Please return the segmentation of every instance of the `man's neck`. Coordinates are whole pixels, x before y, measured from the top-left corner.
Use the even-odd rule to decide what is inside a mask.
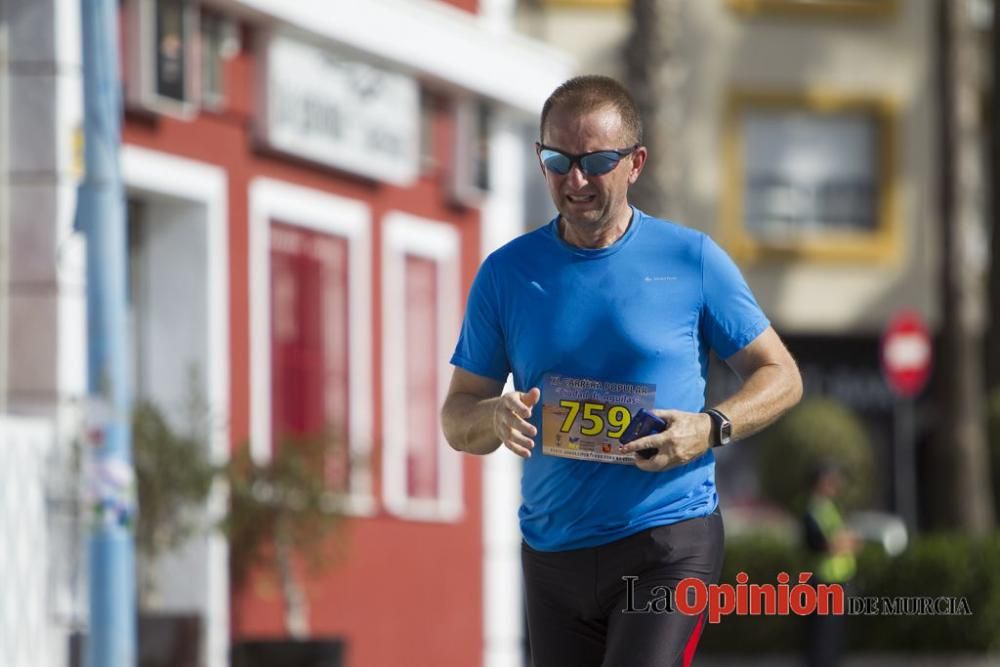
[[[590,230],[582,228],[578,225],[569,225],[561,217],[559,223],[559,230],[561,238],[567,243],[580,248],[597,249],[609,247],[625,234],[631,224],[632,216],[632,208],[626,205],[621,212],[606,223]]]

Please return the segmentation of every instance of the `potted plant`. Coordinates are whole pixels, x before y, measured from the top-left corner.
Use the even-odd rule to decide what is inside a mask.
[[[252,572],[270,571],[277,575],[284,605],[286,630],[290,641],[250,641],[239,644],[234,656],[237,665],[340,666],[343,658],[343,641],[309,637],[308,600],[292,563],[296,556],[317,572],[336,554],[330,547],[343,543],[330,539],[340,526],[343,514],[340,497],[331,491],[327,464],[343,453],[343,439],[331,428],[317,435],[282,438],[273,457],[265,462],[254,461],[247,446],[239,447],[225,466],[213,466],[207,444],[208,407],[193,379],[185,419],[191,426],[183,432],[174,427],[161,408],[150,401],[138,401],[133,412],[133,460],[139,509],[135,527],[139,604],[139,663],[143,666],[198,664],[202,638],[202,619],[196,614],[165,614],[157,610],[156,568],[160,559],[203,531],[221,527],[229,541],[232,582],[235,587],[244,584]],[[220,524],[210,525],[202,510],[216,480],[226,485],[230,505]]]
[[[340,451],[343,440],[327,431],[318,436],[290,436],[282,439],[271,459],[266,462],[254,461],[247,446],[239,448],[224,471],[230,495],[230,509],[223,526],[229,540],[234,586],[243,585],[254,570],[265,569],[277,574],[283,601],[285,629],[290,640],[243,641],[235,647],[234,664],[245,667],[276,665],[319,667],[334,667],[343,664],[343,641],[336,639],[310,638],[308,618],[308,599],[293,566],[294,557],[299,557],[315,572],[329,563],[333,542],[330,538],[340,527],[343,515],[340,499],[331,492],[326,473],[328,461]]]
[[[157,609],[158,593],[156,582],[157,564],[164,555],[177,549],[206,528],[202,509],[211,490],[216,471],[209,457],[206,437],[202,429],[193,426],[188,433],[179,433],[170,424],[160,408],[150,401],[140,401],[134,407],[132,419],[132,440],[138,510],[135,526],[139,608],[139,664],[143,667],[173,666],[200,663],[203,621],[198,613],[166,613]]]

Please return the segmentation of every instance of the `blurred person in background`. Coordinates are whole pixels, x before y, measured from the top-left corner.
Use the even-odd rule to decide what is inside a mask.
[[[541,170],[559,215],[547,225],[513,240],[486,258],[473,284],[453,362],[455,368],[441,417],[447,439],[456,450],[485,456],[502,446],[523,458],[521,521],[523,566],[530,649],[535,667],[690,665],[704,618],[664,612],[661,595],[689,576],[715,584],[722,566],[723,529],[714,479],[714,448],[762,430],[801,398],[801,380],[795,363],[764,315],[731,258],[705,234],[646,214],[627,203],[628,188],[637,181],[647,158],[639,115],[627,89],[609,77],[582,75],[559,86],[544,104],[536,149]],[[709,410],[704,409],[708,351],[713,350],[744,380],[740,390]],[[632,409],[645,407],[667,424],[664,431],[621,444]],[[502,393],[508,374],[512,372],[514,391]]]
[[[817,463],[811,479],[811,492],[807,508],[803,518],[804,541],[808,550],[814,556],[810,567],[814,574],[811,584],[847,584],[856,572],[856,554],[862,542],[855,533],[847,528],[836,502],[844,483],[843,473],[834,461],[824,460]],[[806,659],[808,667],[834,667],[840,663],[846,644],[846,617],[842,615],[813,613],[806,620]]]

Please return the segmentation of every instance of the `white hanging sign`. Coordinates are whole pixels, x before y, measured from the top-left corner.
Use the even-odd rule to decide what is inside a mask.
[[[270,148],[357,174],[400,185],[408,185],[417,178],[419,163],[419,89],[413,77],[379,68],[344,56],[336,52],[275,34],[269,38],[266,48],[265,80],[261,109],[265,110],[261,137]]]

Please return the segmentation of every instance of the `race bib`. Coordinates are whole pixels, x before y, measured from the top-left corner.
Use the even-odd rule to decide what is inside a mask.
[[[610,382],[545,374],[542,385],[542,446],[544,454],[568,458],[633,465],[635,460],[634,454],[623,454],[618,440],[628,427],[632,416],[640,408],[653,409],[657,387],[652,384]]]

